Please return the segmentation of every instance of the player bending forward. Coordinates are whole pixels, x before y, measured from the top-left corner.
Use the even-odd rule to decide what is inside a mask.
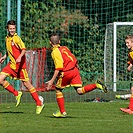
[[[125,43],[126,41],[126,45],[129,50],[128,57],[129,61],[128,62],[129,66],[127,68],[128,72],[129,70],[130,72],[133,65],[133,35],[128,35],[127,37],[126,35]],[[129,104],[130,105],[126,108],[120,108],[120,110],[124,112],[129,114],[133,114],[133,85],[131,88],[131,94]]]
[[[52,34],[50,38],[50,43],[52,47],[52,51],[51,55],[53,59],[55,66],[55,70],[52,79],[47,82],[47,90],[49,90],[52,86],[56,78],[58,77],[58,79],[56,85],[56,98],[58,105],[59,109],[60,110],[55,112],[52,114],[56,117],[66,117],[67,115],[66,110],[64,104],[64,97],[62,91],[64,88],[70,86],[70,85],[73,86],[78,94],[81,95],[91,91],[97,88],[98,88],[102,90],[106,93],[107,93],[107,88],[99,81],[98,81],[94,84],[89,84],[83,87],[82,88],[82,83],[80,73],[78,67],[77,59],[75,57],[66,46],[60,46],[60,39],[58,35],[56,34]]]
[[[20,104],[20,100],[22,96],[22,92],[20,91],[15,90],[5,78],[8,76],[15,78],[13,79],[17,79],[21,80],[25,87],[28,89],[36,103],[36,114],[40,114],[44,106],[43,102],[43,98],[42,100],[40,100],[35,88],[32,85],[29,81],[28,75],[26,69],[26,62],[25,53],[26,49],[24,44],[20,37],[17,35],[16,30],[16,24],[14,20],[9,20],[7,23],[7,28],[8,34],[6,37],[6,51],[7,51],[5,55],[4,56],[0,58],[0,63],[4,63],[3,62],[8,55],[10,59],[10,62],[4,67],[0,73],[0,85],[1,85],[7,90],[12,93],[13,93],[16,98],[17,104],[16,102],[16,107]]]

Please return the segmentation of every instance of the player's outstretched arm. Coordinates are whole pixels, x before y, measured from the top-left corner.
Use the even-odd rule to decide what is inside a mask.
[[[127,67],[127,71],[129,71],[130,72],[133,65],[130,63],[131,64]]]
[[[47,82],[46,81],[47,86],[48,87],[46,87],[48,91],[51,89],[54,82],[59,73],[59,70],[55,70],[53,75],[52,79]]]
[[[4,56],[0,58],[0,63],[3,63],[7,56],[7,54],[4,55]]]

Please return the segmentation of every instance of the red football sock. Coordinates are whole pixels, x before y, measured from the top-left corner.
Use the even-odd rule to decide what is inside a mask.
[[[56,92],[56,99],[61,113],[66,112],[64,105],[64,98],[62,92],[58,92],[57,94]]]
[[[130,98],[129,107],[129,109],[133,111],[133,93]]]
[[[82,92],[85,93],[89,92],[97,88],[96,84],[89,84],[87,85],[82,88]]]
[[[13,88],[13,85],[12,87],[8,81],[5,81],[3,85],[4,88],[10,92],[14,94],[14,96],[18,96],[18,91]]]
[[[41,106],[41,101],[39,100],[38,93],[37,93],[35,88],[32,88],[28,91],[30,91],[32,97],[35,101],[37,106]]]

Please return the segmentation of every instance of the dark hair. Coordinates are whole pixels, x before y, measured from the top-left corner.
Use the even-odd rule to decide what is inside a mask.
[[[59,44],[60,38],[60,36],[58,34],[54,33],[50,35],[50,41],[54,44]]]
[[[16,25],[16,22],[13,20],[9,20],[7,23],[7,29],[9,25]]]
[[[127,39],[132,41],[133,43],[133,35],[127,35],[125,39],[126,41]]]

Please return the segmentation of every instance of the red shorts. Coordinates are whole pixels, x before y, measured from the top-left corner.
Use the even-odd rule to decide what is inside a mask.
[[[10,67],[10,63],[8,63],[2,70],[0,74],[5,74],[3,75],[9,76],[15,79],[18,79],[24,81],[28,81],[29,79],[28,74],[26,69],[17,69],[15,70]]]
[[[77,70],[79,69],[75,67],[75,68],[68,71],[62,72],[60,74],[57,81],[56,87],[61,89],[62,87],[62,89],[66,87],[72,86],[77,87],[82,87],[82,82],[79,70]]]

